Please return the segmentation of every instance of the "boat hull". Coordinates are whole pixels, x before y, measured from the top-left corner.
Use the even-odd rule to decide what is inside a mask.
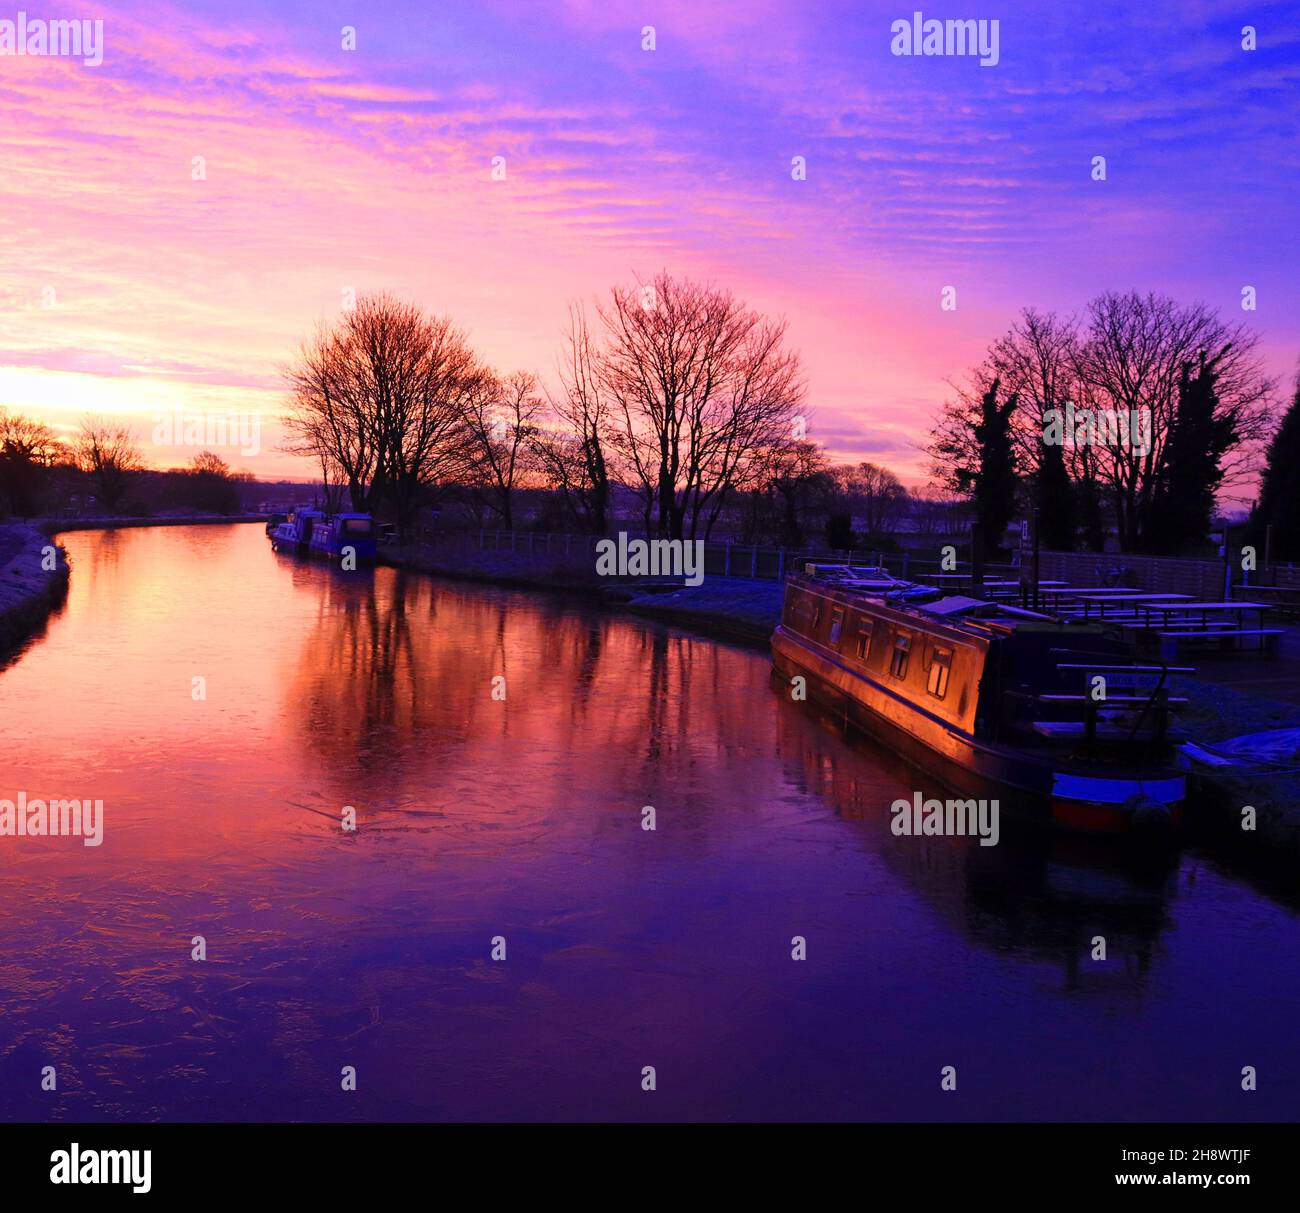
[[[349,563],[357,565],[373,564],[377,557],[377,545],[372,532],[364,534],[344,534],[325,524],[314,526],[305,532],[291,521],[279,525],[268,533],[273,549],[316,558],[342,565],[347,557]]]
[[[1180,823],[1185,777],[1174,768],[1134,772],[1104,772],[1015,748],[986,743],[847,667],[833,654],[779,626],[772,639],[773,666],[785,683],[797,676],[805,678],[807,698],[886,746],[952,790],[985,798],[995,792],[1002,808],[1016,817],[1067,830],[1109,834],[1146,833],[1161,834]]]

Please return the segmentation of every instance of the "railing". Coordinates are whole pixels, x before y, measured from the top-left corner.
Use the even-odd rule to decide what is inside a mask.
[[[914,551],[882,551],[870,548],[837,551],[822,547],[789,548],[725,541],[704,541],[704,571],[706,575],[778,581],[807,562],[840,563],[883,568],[904,580],[922,580],[938,572],[971,574],[970,561],[941,561],[937,555]],[[1200,598],[1223,596],[1224,563],[1216,561],[1106,553],[1056,552],[1045,550],[1040,553],[1040,578],[1059,578],[1078,585],[1131,583],[1142,589],[1195,593]],[[596,558],[595,545],[608,536],[485,528],[425,531],[416,541],[435,548],[458,545],[593,566]],[[1238,571],[1232,585],[1300,585],[1300,574],[1291,566],[1274,566],[1244,576]],[[985,563],[984,577],[1019,579],[1022,569],[1015,561]],[[627,530],[628,541],[648,537]]]
[[[938,559],[926,557],[914,552],[884,552],[866,547],[841,552],[825,548],[792,548],[724,541],[703,541],[703,570],[706,575],[763,580],[783,580],[788,573],[799,570],[805,562],[837,563],[884,568],[904,579],[918,579],[947,567]],[[539,557],[594,566],[597,542],[618,537],[484,528],[460,530],[431,530],[422,534],[416,542],[435,548],[465,545],[484,551],[509,552],[520,557]],[[989,576],[1012,570],[1011,565],[991,564],[985,566]],[[648,537],[626,531],[628,542]]]

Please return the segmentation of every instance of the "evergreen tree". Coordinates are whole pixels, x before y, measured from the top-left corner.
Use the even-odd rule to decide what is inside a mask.
[[[1191,364],[1184,364],[1180,375],[1177,404],[1161,466],[1154,485],[1143,541],[1145,551],[1169,554],[1203,543],[1209,530],[1215,506],[1215,497],[1223,476],[1222,457],[1238,440],[1236,411],[1221,411],[1217,387],[1220,362],[1227,349],[1209,359],[1202,353],[1194,373]]]
[[[1273,528],[1271,554],[1275,560],[1300,561],[1300,381],[1298,379],[1294,398],[1268,448],[1266,468],[1263,475],[1258,503],[1252,514],[1251,535],[1262,557],[1264,526],[1271,524]]]
[[[994,378],[980,400],[978,417],[973,424],[972,432],[977,448],[977,468],[971,478],[974,511],[986,555],[991,555],[1000,549],[1006,528],[1014,514],[1017,488],[1016,461],[1010,424],[1019,399],[1014,391],[999,405],[1000,379]]]
[[[1074,551],[1076,544],[1076,525],[1074,491],[1066,468],[1063,446],[1045,443],[1042,448],[1035,485],[1039,524],[1039,539],[1042,547],[1058,551]]]

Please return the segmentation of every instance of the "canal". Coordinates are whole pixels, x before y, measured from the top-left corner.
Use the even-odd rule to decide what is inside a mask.
[[[865,741],[851,743],[772,689],[765,655],[565,600],[380,571],[348,575],[272,553],[259,525],[78,532],[64,538],[74,568],[67,605],[0,677],[0,796],[94,797],[105,802],[102,846],[67,838],[0,838],[0,1116],[9,1119],[1255,1120],[1293,1118],[1299,1073],[1300,943],[1296,909],[1192,851],[1144,862],[1073,840],[1023,837],[1004,818],[1000,845],[890,834],[890,803],[940,790]],[[956,1091],[941,1090],[942,1068],[955,1067]],[[1245,1066],[1257,1068],[1257,1090],[1241,1089]],[[355,1067],[356,1091],[342,1090],[343,1067]]]

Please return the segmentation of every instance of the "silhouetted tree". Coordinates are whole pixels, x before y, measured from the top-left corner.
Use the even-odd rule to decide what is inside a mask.
[[[804,544],[809,518],[815,504],[832,490],[833,482],[823,450],[814,442],[803,440],[772,452],[765,467],[762,486],[754,494],[755,503],[767,503],[774,518],[773,537],[786,547]]]
[[[1059,445],[1043,444],[1040,451],[1038,468],[1034,478],[1034,490],[1039,522],[1039,541],[1044,548],[1060,551],[1073,551],[1076,546],[1076,529],[1079,521],[1075,492],[1066,467],[1064,448]]]
[[[284,374],[292,396],[286,423],[295,453],[326,459],[346,486],[354,509],[390,513],[404,526],[437,486],[470,478],[477,455],[465,414],[486,373],[462,334],[447,318],[428,317],[418,307],[384,294],[364,296],[334,326],[323,326],[302,348],[296,361]]]
[[[1202,353],[1195,368],[1185,363],[1179,383],[1177,407],[1169,429],[1162,465],[1155,481],[1143,536],[1143,550],[1170,555],[1203,542],[1209,530],[1217,491],[1223,477],[1222,457],[1237,441],[1237,418],[1235,409],[1221,409],[1217,391],[1218,369],[1227,348],[1211,358]]]
[[[1300,381],[1297,382],[1293,399],[1268,447],[1266,467],[1262,479],[1259,498],[1251,519],[1250,536],[1262,556],[1264,527],[1271,524],[1273,529],[1271,551],[1273,559],[1288,561],[1300,561]]]
[[[74,445],[74,460],[78,468],[92,480],[99,503],[110,511],[116,509],[127,491],[132,476],[144,469],[144,463],[130,426],[101,417],[87,416],[82,419]]]
[[[532,438],[536,431],[536,419],[543,406],[535,376],[521,371],[504,377],[486,371],[466,402],[466,420],[475,448],[475,481],[486,493],[488,503],[504,528],[512,529],[514,525],[513,505],[515,489],[532,453]]]
[[[43,485],[52,468],[66,457],[66,451],[52,429],[45,424],[0,407],[0,511],[28,518],[40,511]]]
[[[239,509],[239,495],[236,480],[225,460],[213,452],[205,450],[195,456],[187,472],[188,478],[186,493],[189,505],[198,510],[221,514],[231,514]]]
[[[825,528],[825,537],[828,545],[832,550],[841,551],[850,551],[855,545],[856,538],[852,525],[852,516],[845,512],[834,512],[828,516]]]
[[[846,465],[832,469],[838,495],[848,505],[851,516],[860,519],[865,538],[877,541],[891,532],[906,511],[909,499],[907,491],[893,472],[886,468],[869,462],[863,462],[856,465]]]
[[[1118,418],[1125,424],[1136,415],[1147,428],[1150,443],[1098,442],[1088,452],[1098,479],[1106,486],[1123,548],[1130,551],[1144,548],[1156,486],[1177,471],[1170,448],[1187,368],[1204,360],[1215,369],[1213,400],[1217,415],[1232,418],[1231,441],[1219,454],[1217,483],[1231,483],[1252,472],[1257,446],[1269,430],[1273,381],[1264,375],[1256,352],[1257,337],[1242,326],[1227,324],[1202,303],[1183,306],[1161,295],[1106,292],[1089,303],[1086,333],[1077,347],[1074,369],[1081,408]],[[1176,453],[1180,461],[1189,454],[1186,444]]]
[[[937,481],[970,498],[986,556],[999,550],[1007,526],[1015,513],[1017,487],[1017,461],[1011,425],[1018,405],[1018,395],[1012,391],[1000,404],[1001,380],[996,376],[986,381],[977,398],[972,392],[960,392],[957,400],[946,405],[930,451]]]
[[[660,274],[650,283],[613,290],[608,305],[600,309],[604,340],[599,355],[601,387],[611,401],[611,440],[627,478],[641,493],[649,521],[665,538],[705,538],[735,490],[747,481],[750,463],[792,439],[794,414],[804,395],[798,355],[784,347],[786,323],[764,318],[724,290]]]
[[[559,430],[539,426],[532,435],[533,454],[547,486],[560,493],[566,509],[588,534],[605,535],[611,490],[608,448],[612,404],[601,387],[597,352],[582,307],[572,305],[565,352],[559,363],[560,393],[547,399]]]

